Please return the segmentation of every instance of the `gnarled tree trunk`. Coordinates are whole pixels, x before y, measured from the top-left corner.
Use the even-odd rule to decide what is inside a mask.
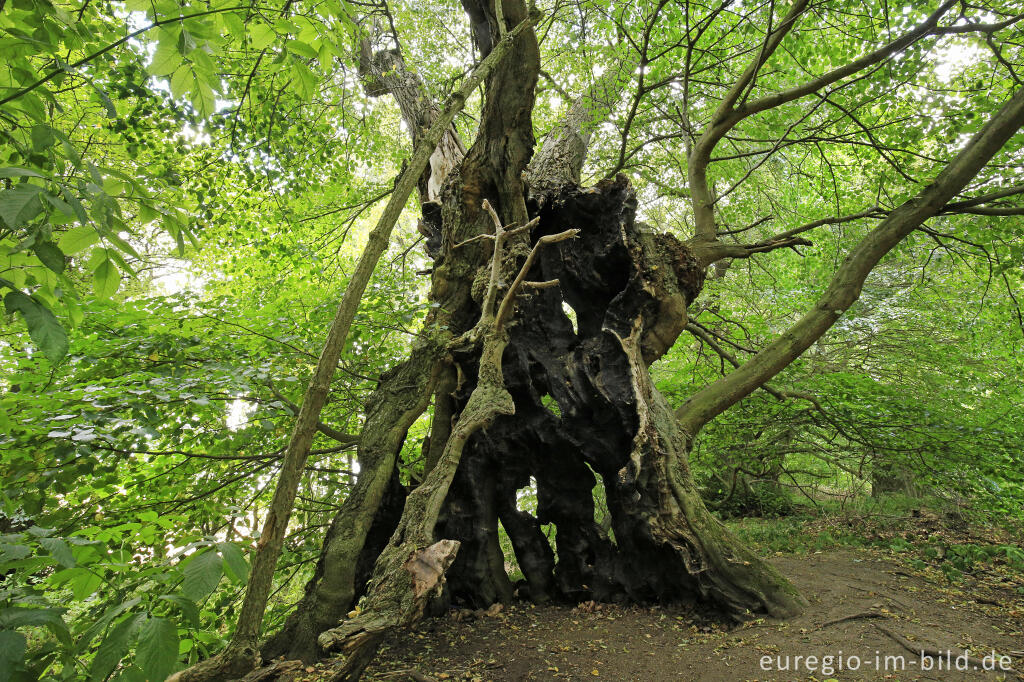
[[[691,189],[698,224],[695,238],[686,243],[645,231],[635,220],[636,197],[622,175],[586,189],[577,186],[585,136],[559,131],[522,182],[533,148],[531,113],[539,62],[535,37],[526,30],[511,41],[517,58],[502,63],[488,76],[478,138],[441,185],[440,210],[425,215],[435,254],[431,298],[439,304],[424,343],[404,366],[416,390],[403,393],[385,377],[362,438],[360,483],[335,523],[305,608],[309,634],[345,613],[356,593],[356,566],[377,550],[367,543],[368,530],[348,531],[349,518],[360,530],[395,518],[380,506],[406,428],[434,394],[435,422],[426,456],[430,466],[424,482],[406,498],[404,510],[374,566],[364,610],[318,636],[320,645],[349,653],[335,679],[357,679],[386,631],[417,622],[431,596],[447,589],[452,599],[480,607],[512,596],[498,551],[499,523],[508,534],[534,600],[707,600],[738,619],[754,611],[787,617],[806,603],[783,577],[747,549],[710,514],[696,492],[686,459],[694,437],[707,421],[765,383],[826,331],[856,298],[868,272],[900,240],[948,202],[1024,121],[1024,95],[1018,94],[921,195],[893,211],[853,252],[813,311],[751,361],[696,395],[674,413],[653,385],[647,367],[669,349],[687,323],[687,307],[699,295],[707,268],[717,261],[800,243],[795,230],[771,241],[741,247],[718,242],[711,196],[702,168],[715,144],[749,110],[736,106],[744,85],[738,84],[692,151]],[[478,49],[487,56],[502,33],[528,18],[521,0],[462,0],[473,20]],[[594,490],[604,495],[611,518],[610,530],[595,521]],[[519,491],[536,483],[537,515],[518,508]],[[575,229],[578,237],[537,251],[539,243]],[[499,299],[519,307],[504,319],[494,304]],[[546,523],[557,529],[553,550],[541,528]],[[523,279],[542,283],[513,298]],[[381,438],[379,460],[365,445]],[[769,37],[767,56],[785,33]],[[483,205],[496,207],[494,221]],[[794,18],[807,3],[796,3]]]
[[[644,234],[634,220],[635,196],[624,176],[585,190],[577,185],[590,128],[607,109],[628,66],[603,79],[572,108],[567,124],[557,128],[529,170],[529,189],[521,181],[533,148],[531,112],[538,65],[535,37],[528,33],[515,40],[516,59],[501,64],[489,77],[479,136],[463,160],[446,175],[439,212],[424,211],[429,231],[438,236],[431,295],[448,329],[398,370],[420,374],[393,381],[394,386],[418,385],[416,391],[395,391],[386,376],[371,403],[360,449],[361,480],[333,523],[308,594],[284,630],[264,648],[264,656],[284,653],[309,660],[317,654],[310,638],[350,610],[356,596],[356,566],[379,549],[365,539],[372,519],[383,525],[394,515],[380,505],[403,435],[436,385],[445,388],[435,396],[435,425],[427,455],[429,463],[442,462],[453,441],[464,439],[442,470],[431,469],[424,490],[446,492],[436,523],[423,520],[423,494],[410,498],[395,534],[376,564],[367,610],[320,639],[321,643],[355,652],[344,675],[357,677],[383,631],[418,619],[425,605],[424,594],[402,593],[397,586],[415,584],[413,556],[430,557],[439,590],[447,578],[452,598],[478,607],[510,599],[513,593],[498,547],[498,522],[508,533],[534,600],[628,599],[670,601],[708,596],[737,615],[757,610],[783,616],[800,610],[801,599],[783,578],[738,543],[705,509],[692,484],[685,456],[690,446],[651,381],[646,367],[668,349],[686,324],[686,307],[702,289],[703,267],[686,246],[665,235]],[[500,267],[513,274],[530,246],[545,236],[579,228],[579,238],[545,250],[526,275],[530,280],[559,281],[559,286],[539,289],[521,299],[500,364],[514,413],[498,411],[469,433],[457,430],[479,385],[480,351],[445,354],[445,340],[469,331],[481,319],[490,260],[488,242],[478,238],[494,231],[480,204],[487,198],[507,226],[535,224],[510,243]],[[480,52],[488,55],[501,32],[489,3],[466,3],[467,10],[490,28],[476,33]],[[599,478],[611,513],[611,536],[595,522],[593,496]],[[537,517],[517,508],[517,491],[536,480],[538,501]],[[527,18],[523,3],[504,2],[505,30]],[[552,522],[557,532],[554,552],[540,528]]]

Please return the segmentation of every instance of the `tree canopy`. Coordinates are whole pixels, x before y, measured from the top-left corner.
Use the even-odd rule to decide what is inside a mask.
[[[462,354],[468,339],[502,362],[501,326],[514,326],[516,295],[535,286],[538,300],[559,283],[534,281],[532,249],[570,249],[586,240],[509,245],[502,273],[502,235],[546,219],[566,185],[604,189],[627,181],[635,200],[636,246],[664,233],[686,248],[701,283],[661,312],[638,357],[675,413],[700,495],[720,516],[777,510],[792,498],[926,490],[994,523],[1023,510],[1024,272],[1024,16],[1014,0],[963,0],[848,3],[830,0],[692,2],[687,0],[440,2],[101,0],[0,0],[0,408],[0,679],[159,679],[224,650],[258,572],[267,578],[253,637],[278,631],[322,570],[321,555],[335,519],[370,462],[365,456],[375,397],[411,353]],[[459,416],[432,382],[422,405],[395,434],[396,487],[421,491],[440,459],[437,422]],[[485,166],[497,181],[477,189],[489,208],[452,244],[453,180]],[[474,320],[446,307],[440,269],[476,249],[466,268],[492,268],[490,283],[465,272],[449,278],[473,283]],[[287,500],[276,552],[260,556],[279,500]],[[582,340],[587,311],[565,302],[558,314]],[[467,386],[485,386],[487,360],[476,359]],[[568,408],[553,390],[544,403],[560,420]],[[536,506],[536,482],[517,499]],[[578,220],[546,235],[592,227]],[[292,466],[291,501],[281,489]]]

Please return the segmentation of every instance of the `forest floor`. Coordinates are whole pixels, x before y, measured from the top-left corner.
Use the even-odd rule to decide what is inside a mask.
[[[684,605],[651,608],[588,603],[576,607],[515,605],[486,612],[457,611],[390,638],[363,679],[396,680],[671,680],[1024,680],[1024,573],[991,550],[965,551],[963,547],[1020,548],[1021,538],[986,531],[985,535],[927,513],[897,520],[856,518],[745,522],[735,529],[765,552],[811,602],[804,615],[784,622],[760,618],[735,627]],[[299,673],[296,679],[319,680],[328,676],[331,660]],[[921,655],[922,649],[941,654],[941,660]]]

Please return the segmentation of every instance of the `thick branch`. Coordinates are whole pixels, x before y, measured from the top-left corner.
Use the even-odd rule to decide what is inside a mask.
[[[606,120],[618,103],[625,85],[631,77],[637,66],[636,56],[631,53],[631,58],[620,61],[617,68],[611,69],[596,80],[585,93],[576,99],[559,123],[549,133],[541,149],[533,158],[526,171],[526,181],[534,196],[550,193],[565,185],[580,183],[582,169],[593,132]]]
[[[942,209],[941,214],[959,214],[1002,215],[1019,215],[1024,214],[1024,208],[1006,205],[999,203],[989,206],[981,205],[1009,197],[1024,194],[1024,186],[1018,185],[965,200],[948,204]]]
[[[942,33],[943,29],[937,29],[938,21],[961,0],[947,0],[923,22],[893,41],[849,63],[793,88],[748,102],[731,113],[736,122],[752,114],[776,107],[818,91],[851,75],[885,60],[930,34]]]
[[[400,52],[396,50],[383,50],[373,53],[369,39],[364,39],[360,45],[359,70],[367,95],[374,97],[390,92],[397,103],[414,145],[418,144],[420,139],[440,114],[439,109],[427,92],[420,78],[408,69]],[[421,187],[421,200],[426,201],[437,201],[445,177],[465,155],[466,149],[454,126],[450,123],[430,157],[430,168]]]
[[[798,18],[807,8],[810,0],[796,0],[776,29],[768,31],[761,49],[752,63],[748,66],[723,99],[713,117],[713,121],[719,121],[725,119],[730,113],[743,94],[753,83],[760,69],[776,50],[782,41],[795,25]]]
[[[689,240],[688,244],[700,262],[706,267],[724,258],[747,258],[755,254],[768,252],[781,248],[791,248],[795,246],[811,246],[811,242],[798,236],[799,235],[822,226],[840,224],[870,217],[882,217],[886,214],[878,207],[874,206],[861,212],[844,216],[823,218],[805,224],[751,244],[733,244],[716,241],[708,242],[698,239]],[[769,218],[762,218],[757,224],[765,221]],[[751,228],[745,228],[734,232],[741,232]]]
[[[755,60],[750,64],[723,99],[712,118],[708,127],[693,147],[689,156],[689,185],[691,193],[695,224],[695,237],[703,241],[713,241],[717,238],[714,216],[714,198],[707,182],[707,167],[711,153],[719,140],[739,121],[733,108],[764,63],[775,51],[783,39],[795,25],[797,19],[807,7],[808,0],[797,0],[777,28],[766,35],[764,43]]]
[[[867,68],[880,63],[928,35],[939,35],[953,32],[986,31],[993,27],[976,24],[965,27],[938,27],[938,21],[960,0],[947,0],[924,21],[895,40],[855,60],[793,88],[734,106],[747,84],[783,37],[786,19],[780,27],[780,34],[774,41],[770,35],[761,54],[747,69],[723,100],[704,133],[694,147],[689,166],[689,184],[694,199],[693,204],[697,239],[712,242],[716,237],[713,209],[714,201],[708,186],[706,172],[710,156],[718,142],[742,120],[752,115],[809,95]],[[798,1],[787,15],[787,20],[794,12],[803,11],[803,4]]]
[[[740,368],[698,392],[675,412],[688,436],[693,438],[707,422],[755,390],[781,371],[827,331],[859,297],[864,281],[881,259],[899,242],[929,218],[939,213],[949,200],[962,190],[1024,124],[1024,89],[1019,89],[943,170],[931,185],[893,211],[855,247],[834,276],[829,286],[813,308],[794,325]]]

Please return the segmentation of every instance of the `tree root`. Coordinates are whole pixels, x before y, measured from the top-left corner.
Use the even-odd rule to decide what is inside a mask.
[[[244,677],[258,668],[262,660],[255,645],[236,645],[232,643],[224,650],[215,656],[176,673],[167,678],[167,682],[216,682],[239,679]]]
[[[299,660],[281,660],[253,671],[241,679],[240,682],[276,682],[282,680],[289,680],[293,679],[304,670],[305,664]]]
[[[817,630],[820,630],[830,626],[839,624],[845,622],[862,619],[885,619],[889,617],[888,615],[875,611],[864,611],[828,621],[818,626]]]
[[[887,628],[877,624],[873,624],[878,630],[899,644],[908,651],[923,657],[933,658],[939,660],[948,655],[949,650],[944,652],[937,649],[927,647],[919,646]],[[983,660],[968,656],[966,662],[977,670],[984,670],[987,664]],[[1018,672],[1012,669],[1000,669],[1004,672]]]

